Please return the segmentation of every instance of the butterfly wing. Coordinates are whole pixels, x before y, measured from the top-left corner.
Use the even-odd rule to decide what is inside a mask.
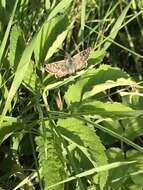
[[[64,77],[69,74],[68,69],[68,67],[66,65],[66,61],[64,60],[56,62],[49,64],[45,64],[45,70],[50,73],[54,74],[58,77],[60,78]]]
[[[76,71],[81,70],[84,68],[85,68],[86,64],[86,62],[88,58],[90,52],[90,48],[86,48],[88,49],[82,51],[74,56],[73,55],[73,60],[75,65]]]
[[[71,58],[69,58],[65,60],[60,61],[49,64],[45,64],[45,70],[50,73],[54,74],[59,78],[61,78],[71,74],[75,73],[75,71],[81,70],[86,67],[86,62],[90,52],[90,48],[87,49],[83,51],[82,51]]]

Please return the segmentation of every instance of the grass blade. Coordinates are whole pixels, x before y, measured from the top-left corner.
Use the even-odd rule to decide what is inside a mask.
[[[3,121],[3,119],[7,112],[10,106],[11,102],[15,95],[15,94],[23,80],[29,65],[30,60],[33,50],[35,46],[35,38],[33,38],[33,40],[31,42],[25,49],[22,56],[16,71],[15,74],[10,90],[8,94],[8,95],[4,108],[2,112],[2,116],[0,122],[0,127]]]
[[[16,0],[12,13],[12,15],[11,16],[6,30],[2,43],[0,47],[0,64],[2,59],[2,58],[5,48],[8,38],[12,24],[14,17],[18,2],[18,0]]]

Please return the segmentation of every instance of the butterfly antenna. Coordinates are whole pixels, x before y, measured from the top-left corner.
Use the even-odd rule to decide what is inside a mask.
[[[79,53],[80,53],[79,47],[75,41],[73,37],[72,38],[75,48],[78,54]]]

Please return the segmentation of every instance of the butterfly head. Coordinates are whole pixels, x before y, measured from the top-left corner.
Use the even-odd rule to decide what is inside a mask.
[[[69,74],[75,73],[76,69],[74,62],[74,60],[68,53],[67,58],[65,61],[66,66],[69,72]]]

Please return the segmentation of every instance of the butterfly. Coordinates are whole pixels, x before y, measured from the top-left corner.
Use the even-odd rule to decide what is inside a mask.
[[[72,57],[68,56],[65,60],[58,61],[50,64],[45,64],[45,70],[50,73],[55,74],[56,77],[61,78],[66,77],[64,76],[70,75],[85,68],[86,66],[87,60],[90,52],[90,48],[88,48],[80,52]]]

